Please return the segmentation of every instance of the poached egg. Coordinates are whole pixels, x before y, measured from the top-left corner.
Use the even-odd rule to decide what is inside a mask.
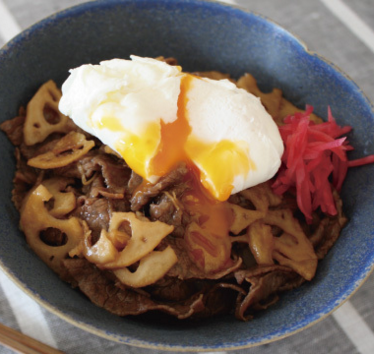
[[[273,177],[280,167],[283,150],[283,144],[278,128],[257,97],[238,87],[228,80],[212,80],[185,73],[177,66],[171,66],[155,59],[131,56],[131,60],[115,59],[102,62],[98,65],[84,65],[70,71],[70,75],[62,87],[62,96],[59,106],[60,111],[71,118],[80,128],[93,135],[121,155],[131,169],[151,183],[156,183],[158,179],[172,170],[179,162],[184,161],[197,168],[203,186],[217,201],[226,201],[230,195],[268,180]]]

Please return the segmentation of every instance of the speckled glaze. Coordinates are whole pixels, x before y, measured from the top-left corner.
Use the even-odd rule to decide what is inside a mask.
[[[371,105],[358,87],[335,67],[315,54],[308,53],[304,45],[288,32],[263,17],[215,2],[194,0],[113,0],[90,2],[64,11],[44,20],[25,31],[5,46],[0,53],[0,122],[16,115],[19,106],[27,102],[41,83],[53,78],[59,85],[66,79],[69,69],[85,63],[94,63],[115,57],[126,58],[131,54],[154,57],[159,55],[176,57],[185,70],[216,70],[231,73],[235,78],[246,72],[252,73],[258,80],[260,87],[265,90],[275,87],[281,88],[287,98],[302,107],[307,103],[313,105],[318,114],[326,118],[328,104],[341,124],[349,124],[355,128],[349,139],[356,149],[349,157],[354,158],[374,153],[374,113]],[[350,221],[336,244],[319,266],[315,279],[296,290],[285,294],[275,306],[259,315],[251,322],[243,323],[230,316],[220,317],[196,323],[160,320],[156,317],[120,318],[110,314],[92,304],[82,295],[58,279],[30,250],[18,228],[18,214],[11,201],[12,180],[15,164],[12,147],[3,133],[0,137],[1,158],[0,163],[1,189],[0,229],[1,233],[0,254],[1,265],[17,284],[48,309],[70,322],[98,335],[136,346],[176,351],[216,351],[247,347],[282,338],[318,321],[347,299],[364,280],[372,269],[374,258],[374,224],[373,220],[374,202],[374,166],[357,168],[349,172],[343,191],[346,213]]]

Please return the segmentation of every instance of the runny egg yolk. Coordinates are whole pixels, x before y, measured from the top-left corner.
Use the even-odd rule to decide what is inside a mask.
[[[188,93],[192,86],[194,80],[201,80],[190,74],[184,74],[181,79],[180,90],[177,106],[177,119],[171,123],[165,124],[160,118],[160,123],[156,122],[148,123],[140,135],[136,135],[124,129],[120,123],[112,118],[102,118],[99,126],[115,131],[123,131],[122,138],[116,142],[116,149],[132,169],[147,180],[154,176],[163,176],[170,172],[178,163],[183,161],[192,166],[197,166],[200,172],[200,180],[205,189],[216,199],[220,201],[226,201],[232,192],[235,175],[246,175],[250,169],[255,169],[254,164],[248,158],[247,149],[247,143],[241,142],[234,142],[227,139],[212,143],[206,143],[192,134],[188,119]]]
[[[103,62],[98,66],[84,65],[71,71],[71,75],[62,87],[63,95],[59,104],[60,111],[71,117],[78,126],[98,138],[121,156],[132,170],[143,178],[143,184],[134,192],[134,196],[149,184],[153,184],[172,171],[182,162],[189,168],[183,182],[186,188],[178,197],[184,213],[187,213],[184,238],[187,251],[196,264],[208,274],[231,266],[232,261],[230,257],[231,243],[229,234],[234,216],[228,200],[231,194],[262,182],[271,177],[281,162],[280,158],[283,151],[283,143],[275,124],[258,99],[227,81],[213,81],[182,72],[181,68],[171,67],[164,63],[148,58],[133,57],[131,62],[118,59]]]
[[[250,169],[255,169],[254,164],[248,159],[247,148],[245,144],[224,140],[214,143],[208,143],[201,140],[192,134],[188,119],[188,93],[195,80],[200,80],[193,75],[185,74],[181,79],[180,92],[177,104],[177,119],[171,123],[165,124],[160,118],[160,124],[156,122],[148,123],[139,136],[125,129],[120,122],[109,116],[102,117],[99,123],[101,128],[123,132],[120,139],[116,142],[116,149],[132,169],[147,180],[146,176],[163,176],[170,172],[179,162],[186,162],[190,169],[190,173],[188,177],[193,184],[193,189],[183,196],[183,202],[188,213],[198,221],[199,230],[187,231],[185,238],[188,251],[190,256],[201,269],[208,273],[217,271],[225,267],[229,267],[232,262],[230,258],[231,246],[229,235],[229,230],[232,217],[232,213],[224,201],[228,199],[233,188],[234,177],[239,174],[247,174]]]
[[[139,136],[123,129],[122,137],[115,144],[117,152],[122,156],[131,169],[144,178],[148,175],[149,170],[147,164],[152,158],[156,150],[159,145],[161,133],[160,132],[159,124],[155,122],[150,122],[143,130]]]
[[[233,181],[235,176],[240,175],[246,175],[250,169],[255,169],[255,165],[248,157],[246,153],[246,144],[235,143],[229,140],[223,140],[214,144],[210,144],[200,141],[194,137],[190,137],[187,143],[186,149],[190,157],[194,157],[194,161],[198,166],[202,166],[204,169],[200,171],[200,180],[205,189],[209,191],[211,195],[220,201],[226,201],[229,197],[233,188]]]
[[[229,236],[229,232],[233,219],[232,213],[226,201],[220,201],[213,199],[203,186],[199,182],[197,170],[193,168],[186,177],[192,185],[192,188],[185,193],[181,199],[184,207],[194,222],[187,227],[184,237],[189,255],[196,265],[206,273],[214,273],[226,267],[230,267],[233,263],[230,257],[231,251],[231,241]]]
[[[191,128],[188,121],[186,105],[188,101],[187,94],[194,76],[188,74],[181,77],[180,93],[178,97],[177,108],[177,118],[174,122],[166,124],[161,120],[161,139],[156,156],[152,159],[150,169],[152,175],[162,176],[171,171],[176,164],[183,161],[188,162],[189,160],[185,150],[187,139],[191,132]]]
[[[208,143],[200,140],[192,134],[188,119],[188,93],[194,81],[199,79],[190,74],[186,74],[181,78],[180,92],[177,104],[177,118],[174,122],[166,124],[160,119],[160,126],[156,123],[148,124],[140,137],[125,131],[122,137],[117,143],[116,149],[122,155],[129,166],[141,176],[163,176],[170,172],[179,162],[186,162],[190,169],[189,178],[193,185],[193,189],[185,194],[182,199],[187,212],[198,220],[199,230],[186,232],[185,238],[190,256],[200,268],[207,272],[214,272],[225,267],[229,267],[232,262],[230,258],[231,246],[229,235],[229,230],[233,214],[224,201],[228,199],[233,188],[234,177],[239,174],[247,174],[250,169],[255,169],[254,164],[248,159],[247,148],[246,144],[224,140],[214,143]],[[104,120],[102,124],[108,129],[118,130],[117,123]],[[149,162],[148,166],[144,162]]]
[[[121,138],[116,143],[116,149],[124,159],[129,166],[141,176],[147,176],[147,172],[145,162],[149,161],[152,157],[159,144],[160,138],[160,132],[158,123],[152,122],[146,126],[141,135],[132,134],[129,130],[125,130],[122,124],[111,116],[105,116],[100,119],[98,126],[115,132],[122,131]]]

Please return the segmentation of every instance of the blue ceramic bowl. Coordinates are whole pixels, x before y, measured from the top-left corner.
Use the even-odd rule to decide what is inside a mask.
[[[26,103],[43,82],[53,78],[60,85],[67,77],[69,69],[85,63],[94,63],[115,57],[126,58],[131,54],[154,57],[159,55],[176,57],[186,71],[205,70],[216,70],[229,73],[235,78],[248,71],[257,78],[261,89],[266,90],[275,87],[281,88],[288,99],[303,108],[306,103],[313,105],[317,114],[325,117],[329,104],[340,124],[349,124],[355,128],[349,139],[356,148],[350,158],[355,158],[374,153],[374,109],[359,88],[338,69],[315,54],[311,54],[293,35],[261,16],[219,3],[196,0],[113,0],[89,2],[51,16],[23,32],[4,47],[0,53],[0,122],[16,115],[19,106]],[[18,229],[18,214],[11,202],[12,181],[14,169],[13,147],[3,134],[0,139],[1,158],[0,162],[1,194],[0,225],[1,235],[0,258],[3,269],[30,295],[48,309],[70,322],[100,336],[137,346],[177,351],[214,351],[247,347],[275,340],[293,333],[320,320],[350,296],[365,279],[373,268],[374,256],[374,228],[372,216],[374,208],[374,166],[357,168],[349,172],[342,194],[345,204],[345,211],[350,221],[336,244],[319,266],[315,279],[296,290],[286,293],[277,304],[248,323],[241,322],[230,316],[203,321],[197,324],[188,322],[161,322],[157,319],[127,318],[121,319],[93,305],[77,291],[61,281],[36,257],[26,244],[23,235]]]

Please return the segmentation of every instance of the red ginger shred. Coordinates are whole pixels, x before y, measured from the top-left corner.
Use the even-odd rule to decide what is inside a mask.
[[[282,159],[282,165],[272,186],[274,193],[283,194],[291,188],[296,188],[296,196],[298,207],[304,215],[308,223],[312,223],[312,212],[319,208],[325,213],[336,216],[337,212],[332,192],[334,187],[337,191],[341,190],[348,168],[367,164],[374,163],[374,155],[351,161],[348,161],[346,152],[353,149],[349,144],[346,137],[338,138],[351,131],[352,127],[348,126],[340,127],[335,121],[330,109],[328,107],[328,121],[318,124],[310,120],[310,115],[313,111],[313,106],[307,106],[305,112],[298,112],[285,118],[284,125],[279,127],[280,133],[284,143],[285,149]]]

